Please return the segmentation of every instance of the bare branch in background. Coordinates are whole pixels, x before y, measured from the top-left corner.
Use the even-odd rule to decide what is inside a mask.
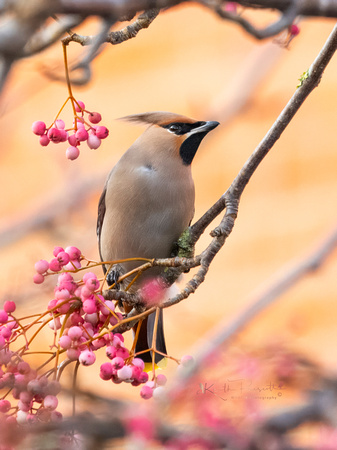
[[[69,41],[76,42],[82,45],[94,45],[81,62],[75,69],[81,69],[83,74],[76,80],[78,84],[87,83],[91,77],[90,63],[101,50],[101,45],[106,42],[113,44],[118,44],[136,36],[139,31],[148,27],[161,10],[169,8],[181,3],[181,0],[156,0],[150,2],[146,0],[98,0],[94,2],[87,0],[32,0],[28,3],[24,0],[14,0],[0,4],[0,55],[2,63],[0,85],[3,86],[13,62],[21,58],[30,56],[47,48],[59,39],[66,33],[70,34]],[[207,0],[199,0],[199,3],[213,11],[225,20],[235,22],[257,39],[264,39],[276,35],[291,25],[298,16],[337,17],[337,5],[335,0],[281,0],[237,1],[244,9],[239,14],[227,12],[225,8],[227,2],[217,3]],[[244,15],[245,9],[271,9],[279,11],[280,15],[278,20],[261,29],[257,29]],[[85,18],[94,16],[103,19],[103,26],[101,32],[96,36],[82,36],[70,29],[82,23]],[[117,22],[128,20],[143,11],[134,23],[119,31],[110,31],[111,26]],[[57,24],[49,23],[50,18],[57,18]]]
[[[45,27],[35,33],[24,48],[24,56],[27,57],[33,55],[42,51],[46,49],[59,40],[66,33],[73,28],[81,24],[83,20],[82,16],[76,15],[70,15],[68,16],[63,16],[59,19],[49,24]]]
[[[292,24],[297,16],[300,15],[299,10],[297,6],[297,2],[294,1],[292,4],[291,2],[288,9],[287,9],[281,14],[279,19],[275,22],[262,29],[258,29],[250,22],[240,15],[227,12],[223,9],[222,5],[214,5],[214,11],[222,18],[234,22],[238,24],[246,31],[253,36],[258,39],[265,39],[278,34]]]
[[[337,245],[337,226],[310,254],[294,264],[289,269],[284,269],[268,287],[260,294],[247,301],[251,305],[236,318],[232,322],[228,324],[228,320],[222,322],[211,332],[211,336],[203,340],[208,343],[202,347],[198,346],[198,352],[195,358],[195,363],[190,371],[183,372],[181,377],[178,377],[177,384],[184,384],[202,368],[206,356],[211,354],[215,351],[222,345],[231,339],[263,311],[306,276],[319,270],[327,261],[327,260],[336,249]]]
[[[89,178],[87,176],[73,179],[71,181],[71,189],[72,195],[67,195],[70,186],[66,184],[63,189],[51,196],[49,191],[47,198],[40,199],[38,206],[29,205],[28,211],[21,211],[19,216],[13,217],[9,220],[9,224],[0,228],[0,247],[10,244],[32,232],[44,228],[54,222],[59,214],[67,214],[76,207],[80,207],[87,199],[89,194],[100,188],[105,177],[105,174],[98,174]]]

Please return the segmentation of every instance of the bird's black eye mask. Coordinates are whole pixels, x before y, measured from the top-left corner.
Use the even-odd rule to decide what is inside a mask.
[[[173,133],[177,135],[184,135],[188,133],[192,130],[199,127],[203,126],[206,122],[198,121],[200,122],[191,123],[175,122],[165,125],[161,126],[164,128]]]

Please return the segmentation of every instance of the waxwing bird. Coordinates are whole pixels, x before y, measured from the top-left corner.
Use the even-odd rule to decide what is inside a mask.
[[[213,121],[199,121],[169,112],[150,112],[121,118],[128,121],[148,125],[143,133],[124,154],[109,174],[99,202],[97,229],[101,261],[111,261],[129,258],[163,258],[174,256],[173,251],[175,244],[182,233],[190,224],[194,214],[195,190],[191,172],[191,163],[203,138],[220,123]],[[142,322],[135,351],[139,353],[152,347],[155,312]],[[120,276],[139,266],[141,262],[132,262],[114,265],[111,270],[106,263],[103,271],[110,270],[107,279],[109,284],[116,282]],[[158,276],[163,269],[159,268],[151,268],[143,273],[131,287],[128,292],[134,292],[152,279]],[[162,309],[157,328],[156,349],[166,355],[166,349],[163,328]],[[148,351],[139,355],[145,362],[152,362],[152,354]],[[126,289],[132,278],[123,281],[122,288]],[[164,357],[157,353],[155,357],[156,363]]]

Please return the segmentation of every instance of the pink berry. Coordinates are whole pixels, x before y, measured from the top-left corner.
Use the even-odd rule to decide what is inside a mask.
[[[66,142],[68,139],[68,132],[62,129],[60,130],[61,134],[61,138],[60,142]]]
[[[300,33],[300,29],[297,24],[292,24],[291,26],[290,24],[289,31],[292,36],[296,36]]]
[[[138,380],[140,383],[144,383],[148,382],[148,380],[149,376],[147,372],[142,372],[138,378]]]
[[[59,129],[65,129],[65,122],[61,119],[57,119],[55,122],[55,126]]]
[[[111,312],[115,311],[115,305],[112,301],[108,300],[107,301],[103,301],[103,303],[100,303],[99,306],[99,310],[106,316],[108,316]],[[101,296],[99,295],[98,297],[100,298]]]
[[[42,274],[46,272],[49,268],[49,264],[48,261],[44,260],[39,260],[35,265],[34,267],[38,274]]]
[[[10,402],[8,400],[4,399],[2,400],[0,400],[0,412],[2,413],[6,413],[10,410],[11,406]]]
[[[132,367],[128,365],[126,365],[117,371],[117,375],[119,379],[124,381],[129,380],[132,378]]]
[[[54,127],[53,127],[48,131],[47,135],[50,140],[55,143],[57,143],[61,142],[62,136],[62,134],[60,130]]]
[[[90,134],[87,140],[87,144],[90,149],[96,149],[100,147],[101,143],[101,139],[94,134]]]
[[[91,278],[97,278],[97,276],[92,272],[88,272],[84,274],[83,277],[83,281],[85,282]]]
[[[75,104],[75,108],[76,112],[80,112],[85,109],[85,104],[81,101],[76,101]]]
[[[124,361],[124,359],[120,357],[116,357],[112,359],[111,363],[114,369],[118,370],[125,366]]]
[[[93,340],[92,344],[95,349],[99,349],[100,348],[105,347],[106,343],[104,338],[102,338],[104,337]],[[93,337],[97,337],[97,332],[96,334],[95,333]]]
[[[43,402],[43,406],[48,410],[54,410],[57,408],[58,404],[58,400],[56,396],[51,395],[47,395],[44,399]]]
[[[125,359],[129,357],[129,352],[125,347],[121,347],[117,349],[116,356]]]
[[[10,313],[14,312],[16,308],[16,305],[14,301],[5,301],[4,306],[4,308],[5,312]]]
[[[155,382],[152,380],[148,381],[147,381],[145,385],[151,388],[152,389],[154,389],[156,386]]]
[[[113,368],[110,362],[105,362],[107,363],[103,363],[100,367],[100,378],[104,380],[108,380],[112,378],[113,372]]]
[[[8,320],[8,315],[6,311],[2,310],[0,310],[0,323],[2,324],[7,322]]]
[[[167,396],[166,390],[163,386],[159,386],[153,390],[153,398],[161,400],[165,399],[166,394]]]
[[[30,403],[34,396],[35,395],[31,392],[25,391],[21,391],[19,396],[20,400],[25,403]]]
[[[112,359],[116,357],[116,353],[117,351],[116,347],[112,346],[107,346],[106,350],[106,354],[108,358],[112,360]]]
[[[76,326],[72,326],[68,331],[68,336],[69,336],[71,340],[78,340],[81,336],[82,338],[83,332],[82,328]]]
[[[62,288],[66,288],[65,285],[68,282],[73,282],[74,280],[72,275],[68,273],[63,273],[58,276],[58,285],[60,288],[62,284]]]
[[[225,7],[225,11],[227,12],[236,13],[237,11],[237,3],[235,2],[226,2]]]
[[[39,141],[40,145],[43,146],[47,146],[50,142],[50,140],[48,136],[46,135],[48,134],[44,134],[40,136]]]
[[[55,292],[55,298],[59,300],[66,300],[70,298],[70,293],[68,289],[66,289],[58,288]]]
[[[42,121],[34,121],[32,125],[32,129],[33,133],[40,136],[44,134],[46,129],[46,124]]]
[[[77,159],[80,153],[78,147],[74,146],[69,146],[66,151],[66,155],[67,159],[72,160],[73,160]]]
[[[42,284],[44,280],[44,276],[41,274],[38,273],[33,276],[33,280],[35,284]]]
[[[81,268],[81,262],[77,260],[71,260],[65,267],[64,265],[64,269],[68,270],[69,271],[75,271],[73,270],[77,269]]]
[[[84,123],[84,119],[82,118],[76,118],[74,121],[74,128],[79,129],[79,128],[83,128],[85,127]]]
[[[134,358],[132,362],[133,365],[140,368],[143,372],[145,365],[145,364],[143,360],[139,358]]]
[[[54,257],[57,257],[59,253],[64,252],[64,251],[63,247],[57,246],[55,248],[54,246],[53,253]]]
[[[57,304],[58,306],[58,310],[61,314],[65,314],[69,311],[71,306],[69,302],[66,303],[65,304],[63,300],[59,300]]]
[[[87,140],[89,136],[88,132],[86,131],[84,127],[78,129],[75,134],[77,140],[81,142]]]
[[[80,356],[81,352],[79,349],[75,348],[69,348],[71,349],[67,349],[66,353],[69,360],[73,361],[78,360],[79,356]]]
[[[54,258],[50,261],[49,266],[50,270],[54,272],[56,272],[60,271],[62,267],[58,259],[56,258]]]
[[[69,318],[72,326],[76,326],[80,325],[84,323],[84,319],[83,318],[79,313],[80,312],[75,312],[71,314]]]
[[[85,350],[81,352],[79,359],[79,361],[82,365],[87,366],[94,364],[96,360],[96,356],[95,356],[94,352],[93,352],[89,350]]]
[[[68,136],[68,141],[71,146],[76,146],[78,143],[77,139],[75,134],[71,134],[73,135]]]
[[[100,285],[99,281],[98,281],[97,277],[93,277],[88,279],[85,281],[85,286],[92,292],[98,289]]]
[[[0,333],[1,337],[3,337],[5,339],[9,339],[12,333],[11,329],[4,326],[3,325],[0,329]],[[0,347],[3,348],[4,345],[3,344],[2,346],[0,342]]]
[[[88,117],[90,122],[94,124],[95,124],[99,123],[102,119],[101,114],[97,112],[90,112]]]
[[[92,314],[98,311],[97,310],[96,302],[93,300],[88,299],[83,302],[83,311],[88,314]]]
[[[150,387],[145,385],[141,388],[140,395],[143,399],[150,399],[153,395],[153,391]]]
[[[156,382],[158,386],[163,386],[165,385],[167,381],[167,377],[163,374],[158,374],[156,378]]]
[[[22,374],[27,374],[29,373],[31,369],[29,364],[28,363],[24,361],[20,361],[17,366],[18,372]]]
[[[8,339],[11,337],[12,331],[10,328],[6,327],[5,328],[4,326],[0,328],[0,334],[3,338]]]
[[[69,254],[63,251],[57,255],[57,259],[61,265],[62,266],[63,266],[69,263],[70,259],[70,258]]]
[[[104,126],[98,126],[96,129],[96,136],[101,139],[105,139],[109,134],[109,130]]]
[[[70,260],[76,260],[80,258],[81,256],[81,252],[77,247],[71,246],[67,246],[65,250],[69,255],[70,256]]]
[[[24,425],[26,423],[27,419],[28,413],[20,410],[19,409],[16,415],[17,423],[20,425]]]
[[[72,343],[72,341],[70,337],[66,335],[64,335],[60,337],[59,342],[60,347],[64,349],[69,349],[71,347]]]
[[[114,333],[113,336],[113,345],[115,345],[117,347],[121,346],[124,342],[124,336],[122,334],[118,333]]]
[[[48,324],[49,328],[55,331],[60,329],[62,325],[61,324],[60,319],[61,318],[57,317],[48,322]]]
[[[54,299],[50,301],[47,306],[48,311],[50,311],[54,309],[56,307],[57,301],[58,300]]]
[[[80,291],[80,294],[81,298],[83,301],[91,297],[92,297],[92,291],[89,290],[86,286],[85,284],[84,287],[83,285]]]
[[[96,313],[88,314],[87,312],[84,317],[86,322],[90,323],[93,326],[97,326],[97,325],[99,321],[99,316],[96,311]]]

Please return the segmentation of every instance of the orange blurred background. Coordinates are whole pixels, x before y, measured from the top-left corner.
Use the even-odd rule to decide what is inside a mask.
[[[83,148],[79,160],[72,162],[65,158],[66,144],[50,145],[43,149],[30,130],[33,121],[42,120],[51,123],[67,96],[66,85],[49,80],[42,72],[44,66],[62,72],[61,44],[35,57],[17,62],[2,94],[0,123],[1,131],[0,176],[2,188],[0,230],[1,250],[0,292],[3,299],[14,298],[21,312],[34,313],[53,297],[52,282],[42,287],[33,284],[34,264],[38,259],[50,259],[53,247],[75,245],[89,258],[99,259],[95,231],[97,204],[106,176],[116,161],[142,131],[141,127],[115,122],[117,117],[146,111],[167,110],[205,120],[218,120],[223,123],[205,139],[193,163],[193,170],[196,187],[196,219],[205,212],[228,187],[245,161],[273,123],[294,92],[300,75],[308,69],[333,28],[333,22],[326,20],[305,20],[300,23],[301,32],[287,50],[271,42],[257,42],[236,26],[223,21],[204,8],[194,5],[183,5],[161,13],[148,30],[141,31],[137,37],[119,46],[107,46],[92,65],[93,76],[89,86],[73,88],[76,98],[85,102],[87,109],[100,112],[111,134],[98,151]],[[257,292],[290,262],[304,256],[337,224],[337,142],[336,138],[337,98],[336,80],[337,62],[335,57],[328,67],[319,86],[308,99],[254,176],[244,192],[234,230],[212,265],[204,283],[192,297],[165,311],[165,328],[169,353],[178,357],[191,351],[220,320],[231,320],[248,306],[253,292]],[[232,344],[244,352],[271,342],[281,342],[320,363],[329,371],[336,372],[335,344],[337,337],[336,317],[337,253],[333,253],[329,261],[318,273],[308,276],[259,316]],[[109,385],[112,394],[138,399],[138,390]],[[29,227],[30,222],[52,211],[54,215],[46,227]],[[87,21],[82,33],[95,33],[99,28],[94,21]],[[72,61],[82,51],[77,44],[70,44],[69,57]],[[247,97],[239,111],[235,112],[243,93],[254,85],[258,85]],[[202,251],[211,239],[206,232],[197,245],[197,251]],[[168,368],[168,374],[174,371],[173,362]],[[98,369],[88,368],[88,374]]]

